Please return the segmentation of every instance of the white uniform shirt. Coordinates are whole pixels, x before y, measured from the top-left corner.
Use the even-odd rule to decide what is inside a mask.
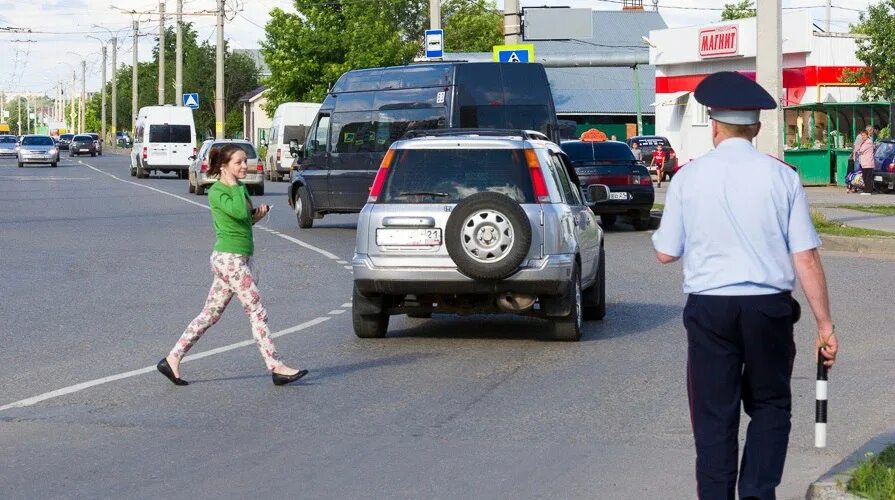
[[[656,251],[675,257],[682,257],[684,276],[684,292],[690,294],[723,295],[762,295],[791,291],[795,284],[795,274],[790,254],[815,248],[821,245],[812,222],[807,197],[797,173],[781,162],[758,151],[745,139],[734,138],[725,140],[713,151],[689,163],[674,176],[667,193],[661,226],[652,239]]]

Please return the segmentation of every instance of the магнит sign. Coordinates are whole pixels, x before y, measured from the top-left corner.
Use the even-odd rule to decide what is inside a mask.
[[[699,55],[704,58],[734,55],[738,55],[738,28],[735,24],[730,26],[714,27],[700,30],[699,43]]]

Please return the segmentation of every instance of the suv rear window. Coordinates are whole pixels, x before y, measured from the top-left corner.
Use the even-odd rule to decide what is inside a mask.
[[[599,162],[622,162],[626,163],[635,161],[632,151],[626,144],[617,142],[570,142],[561,144],[562,150],[566,153],[574,165]]]
[[[381,203],[404,203],[411,204],[434,203],[456,203],[473,194],[481,192],[495,192],[507,195],[520,203],[534,203],[534,195],[529,171],[522,149],[401,149],[396,152],[381,199]]]
[[[162,124],[160,125],[150,125],[149,130],[149,138],[148,142],[155,143],[192,143],[190,126],[186,125],[172,125]]]

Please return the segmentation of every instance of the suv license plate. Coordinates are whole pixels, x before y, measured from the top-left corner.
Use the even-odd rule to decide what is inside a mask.
[[[612,200],[628,200],[629,198],[629,193],[625,192],[610,192],[609,199]]]
[[[442,240],[442,236],[441,229],[377,229],[376,237],[377,241],[377,245],[386,247],[391,246],[406,246],[410,247],[423,246],[437,246],[441,244]]]
[[[882,176],[875,176],[874,179],[875,181],[882,182],[883,180]]]

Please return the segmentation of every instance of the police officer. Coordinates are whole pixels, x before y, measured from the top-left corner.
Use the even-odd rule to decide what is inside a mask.
[[[739,494],[741,498],[773,499],[782,475],[790,431],[791,401],[790,383],[795,350],[792,325],[798,318],[798,304],[790,297],[797,275],[817,321],[817,347],[830,367],[836,358],[837,343],[831,318],[825,277],[817,248],[821,244],[812,224],[807,198],[798,175],[785,164],[756,150],[751,142],[760,130],[759,110],[776,108],[775,100],[759,85],[736,72],[719,72],[706,77],[695,90],[695,100],[710,108],[714,150],[683,167],[670,183],[660,228],[652,237],[659,261],[666,264],[683,259],[684,292],[689,294],[683,315],[688,341],[687,386],[696,451],[697,493],[702,500],[734,499],[739,471]],[[738,435],[741,405],[750,419],[741,463],[738,469]]]

